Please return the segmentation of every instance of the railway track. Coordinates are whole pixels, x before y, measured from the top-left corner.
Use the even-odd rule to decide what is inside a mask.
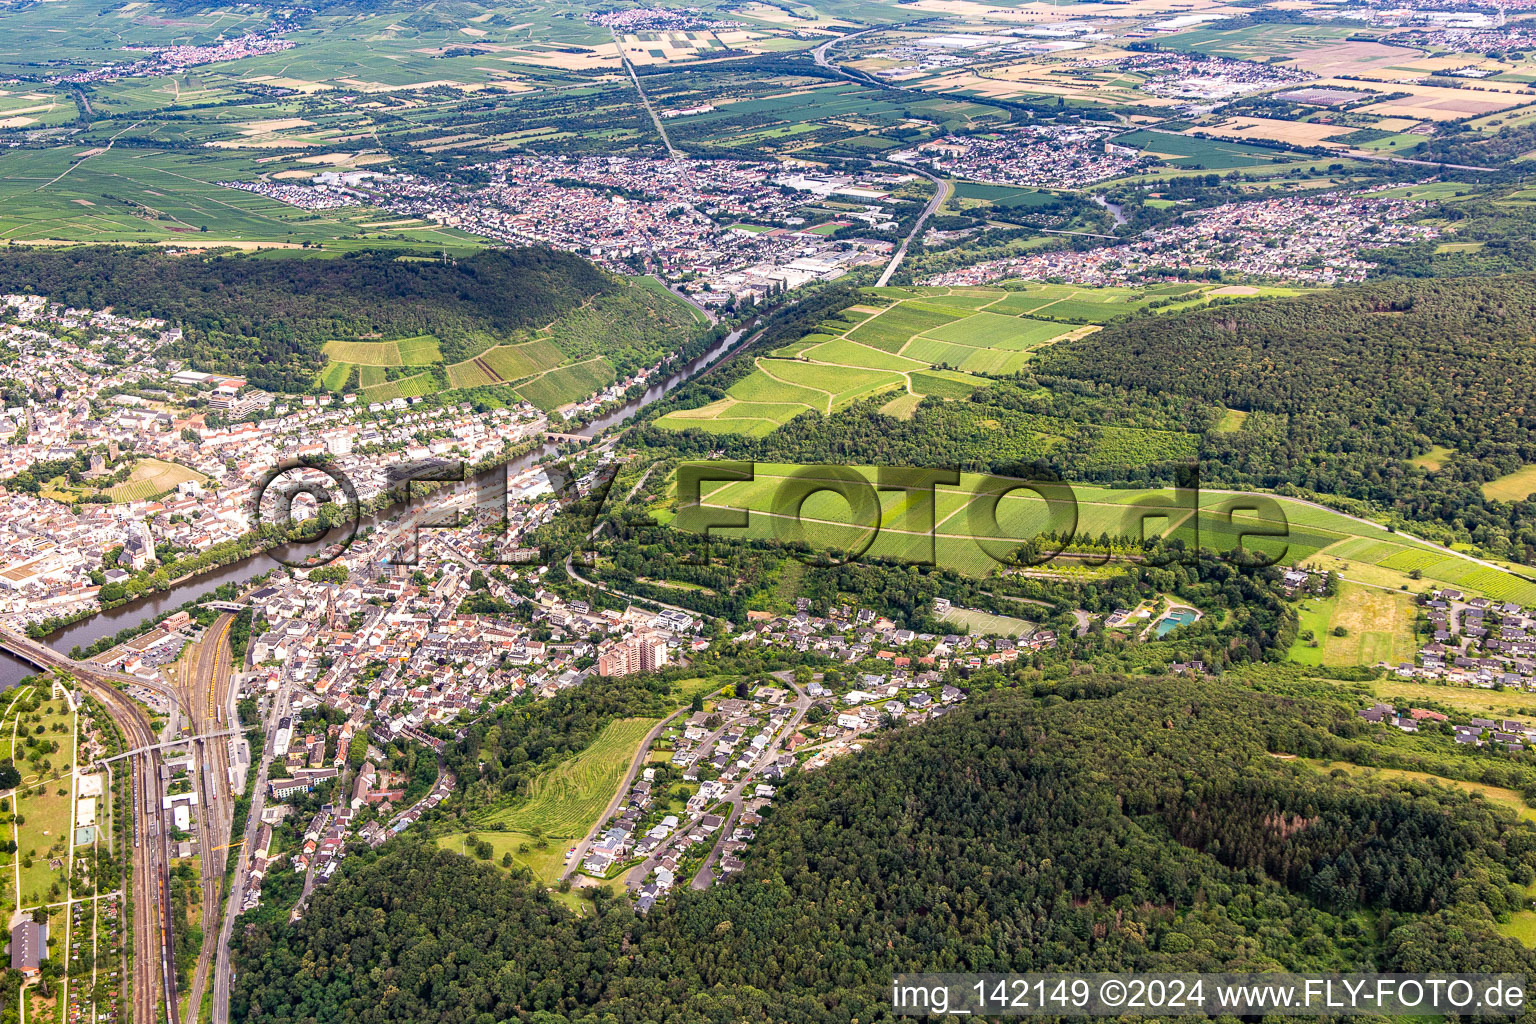
[[[151,749],[157,742],[146,710],[118,687],[119,674],[82,662],[77,662],[41,644],[11,632],[0,630],[0,644],[44,669],[59,668],[69,673],[86,693],[102,704],[120,731],[128,750],[141,751],[128,759],[132,809],[132,862],[133,954],[130,966],[132,1020],[137,1024],[180,1024],[177,1003],[174,952],[170,913],[167,838],[162,818],[159,750]]]
[[[133,809],[133,891],[134,953],[131,966],[133,1020],[138,1024],[152,1024],[162,1019],[160,1005],[163,996],[165,1021],[178,1024],[173,940],[170,917],[167,842],[160,806],[159,752],[147,749],[130,759]],[[75,673],[83,688],[104,706],[122,733],[129,750],[153,746],[156,740],[147,715],[137,703],[109,683],[100,682],[86,670]]]
[[[227,739],[200,739],[194,742],[194,775],[198,797],[199,843],[204,907],[211,913],[220,907],[219,892],[228,853],[226,846],[233,813],[233,800],[229,791]],[[197,737],[217,731],[223,718],[222,705],[232,665],[227,638],[235,616],[227,611],[213,622],[198,650],[195,663],[182,663],[178,693]],[[219,941],[220,929],[206,927],[193,979],[188,1012],[189,1022],[197,1019]]]

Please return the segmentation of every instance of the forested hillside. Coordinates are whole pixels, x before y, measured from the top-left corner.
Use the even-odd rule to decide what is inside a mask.
[[[1085,381],[1110,388],[1127,402],[1190,400],[1253,413],[1239,432],[1207,431],[1200,454],[1208,481],[1229,486],[1288,487],[1372,501],[1414,520],[1465,524],[1473,540],[1525,560],[1536,554],[1536,507],[1527,502],[1498,506],[1485,501],[1479,485],[1536,460],[1536,418],[1530,404],[1530,381],[1536,378],[1536,276],[1525,274],[1467,279],[1389,280],[1297,298],[1255,302],[1162,317],[1138,318],[1041,352],[1036,371],[1046,386],[1074,387]],[[1460,453],[1440,472],[1411,468],[1403,462],[1439,444]]]
[[[544,249],[487,250],[446,262],[429,258],[402,258],[396,253],[361,252],[334,259],[241,255],[169,255],[158,250],[90,247],[62,251],[0,251],[0,292],[32,292],[72,306],[148,314],[171,321],[186,333],[176,352],[199,368],[238,373],[266,389],[309,391],[324,360],[320,348],[327,339],[432,334],[441,340],[444,357],[451,361],[486,337],[550,322],[595,295],[617,290],[617,281],[579,257]]]
[[[243,935],[233,1012],[242,1021],[474,1022],[524,1018],[550,1024],[620,1020],[841,1022],[891,1019],[883,1007],[893,971],[1402,969],[1531,971],[1536,957],[1491,929],[1536,875],[1536,830],[1488,802],[1425,786],[1364,782],[1270,756],[1273,751],[1334,758],[1374,744],[1349,697],[1317,685],[1272,679],[1262,692],[1236,682],[1083,676],[1051,683],[1019,674],[1014,688],[998,691],[935,723],[876,739],[864,754],[788,781],[753,846],[745,875],[705,892],[683,891],[640,919],[620,900],[578,918],[524,881],[450,853],[410,844],[349,859],[343,877],[317,891],[302,921],[259,925]]]

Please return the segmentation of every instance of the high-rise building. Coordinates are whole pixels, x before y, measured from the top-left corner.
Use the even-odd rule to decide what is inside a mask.
[[[640,671],[656,671],[669,663],[669,653],[664,636],[652,633],[638,633],[614,644],[600,655],[598,661],[599,674],[606,677],[625,675]]]

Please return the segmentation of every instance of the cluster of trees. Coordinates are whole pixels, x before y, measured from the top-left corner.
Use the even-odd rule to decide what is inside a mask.
[[[1459,199],[1437,204],[1431,214],[1431,218],[1449,223],[1458,242],[1481,244],[1438,252],[1442,245],[1435,240],[1371,251],[1365,255],[1377,265],[1373,276],[1440,277],[1488,276],[1536,269],[1536,213],[1518,203],[1498,205],[1488,199]],[[1469,185],[1464,193],[1471,196],[1476,190]]]
[[[579,687],[564,690],[545,700],[529,695],[502,706],[477,721],[443,751],[443,765],[457,777],[463,790],[459,807],[468,812],[503,799],[525,796],[533,777],[559,760],[585,749],[608,722],[627,717],[663,717],[673,709],[669,683],[653,677],[590,678]]]
[[[1142,971],[1368,970],[1531,971],[1536,955],[1492,928],[1536,870],[1536,831],[1507,811],[1448,789],[1362,781],[1271,758],[1270,752],[1326,753],[1353,720],[1354,701],[1321,685],[1270,681],[1269,693],[1224,682],[1079,675],[1052,682],[1023,670],[936,724],[877,737],[865,754],[786,781],[752,848],[743,877],[706,891],[680,891],[639,919],[624,901],[597,900],[588,915],[569,913],[527,879],[423,844],[354,856],[297,923],[275,920],[237,931],[242,965],[232,1003],[236,1020],[445,1021],[751,1020],[811,1022],[885,1019],[890,976],[905,971],[1137,970]]]

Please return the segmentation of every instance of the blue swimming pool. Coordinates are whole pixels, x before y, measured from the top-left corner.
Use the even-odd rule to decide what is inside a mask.
[[[1198,613],[1190,609],[1180,609],[1171,612],[1157,623],[1155,633],[1159,638],[1176,628],[1194,621],[1198,618]]]

